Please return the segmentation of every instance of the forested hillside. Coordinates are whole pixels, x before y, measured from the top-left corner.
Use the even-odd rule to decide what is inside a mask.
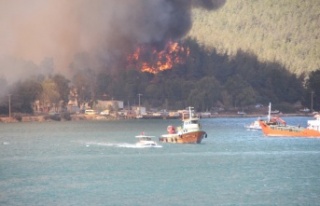
[[[0,100],[0,114],[7,114],[10,108],[13,112],[32,113],[35,101],[45,106],[47,111],[58,106],[65,107],[70,99],[69,93],[73,94],[72,98],[76,98],[79,107],[85,103],[93,107],[96,101],[102,99],[106,100],[115,99],[124,101],[128,105],[137,105],[138,94],[142,94],[141,104],[149,108],[181,109],[191,105],[198,111],[214,110],[222,107],[229,111],[248,110],[258,104],[266,105],[271,101],[273,107],[287,113],[306,107],[319,111],[320,107],[320,0],[264,0],[228,0],[225,5],[215,12],[200,10],[193,10],[194,23],[192,29],[187,37],[176,42],[167,42],[171,46],[162,50],[152,50],[152,45],[138,45],[136,52],[125,57],[117,65],[117,69],[113,71],[108,63],[101,69],[89,64],[89,54],[82,54],[77,56],[71,66],[74,75],[67,77],[57,74],[45,72],[17,82],[11,85],[5,78],[0,76],[1,87],[0,92],[4,98]],[[24,60],[16,60],[24,71],[31,71],[36,65]],[[47,71],[47,64],[40,64],[38,70]],[[11,103],[9,108],[8,97]]]
[[[279,109],[283,112],[292,112],[304,105],[308,107],[311,91],[314,91],[315,109],[320,109],[319,101],[320,91],[315,89],[318,85],[319,74],[315,72],[306,90],[303,86],[304,75],[298,76],[287,71],[282,65],[275,62],[259,62],[256,55],[238,50],[236,55],[231,58],[228,54],[220,55],[214,49],[210,50],[205,49],[192,39],[186,39],[181,44],[182,48],[187,48],[190,52],[183,63],[174,65],[172,69],[168,69],[158,73],[140,72],[138,65],[131,65],[130,68],[125,67],[114,73],[104,72],[98,73],[90,69],[80,70],[69,80],[60,75],[48,76],[38,76],[23,82],[19,82],[11,87],[10,91],[12,102],[12,110],[16,112],[32,112],[32,106],[34,101],[44,102],[48,105],[58,105],[62,102],[67,104],[69,91],[75,91],[78,104],[87,103],[92,106],[98,99],[115,99],[124,101],[128,105],[137,105],[137,94],[142,94],[141,104],[149,108],[181,109],[191,105],[198,111],[205,111],[222,107],[228,110],[243,110],[258,103],[266,105],[271,101],[275,108]],[[0,105],[0,113],[6,113],[8,109],[8,101],[3,101]],[[298,108],[294,107],[298,104]]]
[[[235,54],[238,49],[248,52],[254,53],[260,61],[277,61],[282,64],[290,71],[299,74],[316,70],[320,68],[320,0],[268,0],[264,1],[252,0],[228,0],[224,6],[215,12],[206,11],[197,9],[193,10],[193,27],[188,35],[195,38],[203,45],[216,48],[220,53]]]

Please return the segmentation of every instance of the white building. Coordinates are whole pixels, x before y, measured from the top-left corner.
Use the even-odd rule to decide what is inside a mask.
[[[109,110],[111,109],[116,111],[121,110],[124,108],[124,104],[123,101],[112,100],[108,101],[102,100],[98,100],[94,107],[94,109],[98,110],[99,111],[103,111],[108,109]]]
[[[146,115],[147,113],[146,107],[139,106],[141,107],[137,106],[133,106],[132,109],[135,113],[137,115]]]

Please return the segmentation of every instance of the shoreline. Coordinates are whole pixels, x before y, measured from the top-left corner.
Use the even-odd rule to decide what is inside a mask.
[[[94,121],[105,120],[109,121],[113,120],[117,120],[117,119],[113,117],[109,117],[101,115],[90,115],[78,114],[75,114],[71,115],[67,115],[69,116],[61,115],[22,115],[10,117],[0,117],[0,124],[3,123],[10,123],[29,122],[56,122],[75,121]]]
[[[73,115],[19,115],[11,117],[0,117],[0,123],[8,123],[31,122],[50,122],[54,121],[58,122],[73,121],[115,121],[127,119],[134,119],[139,120],[131,117],[130,118],[99,115],[71,114]],[[248,114],[244,115],[232,114],[216,114],[211,116],[199,117],[202,119],[225,118],[262,118],[268,116],[265,114]],[[295,116],[306,117],[313,117],[313,114],[292,113],[290,114],[278,114],[278,116],[285,117],[291,117]],[[156,116],[158,117],[151,116],[140,118],[141,119],[180,119],[180,117],[174,117]]]

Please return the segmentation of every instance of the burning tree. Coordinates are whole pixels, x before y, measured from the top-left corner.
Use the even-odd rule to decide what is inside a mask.
[[[142,45],[138,46],[134,52],[127,57],[127,61],[129,65],[133,65],[138,69],[143,72],[148,72],[154,74],[167,70],[172,69],[174,65],[180,64],[184,64],[186,60],[190,53],[190,49],[184,46],[178,42],[169,41],[164,48],[160,50],[153,46],[147,45]]]

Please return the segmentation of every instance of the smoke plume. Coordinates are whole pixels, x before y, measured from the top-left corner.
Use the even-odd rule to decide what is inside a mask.
[[[91,1],[83,0],[0,0],[0,77],[6,78],[9,82],[14,81],[28,74],[52,72],[53,68],[57,72],[67,75],[77,68],[106,69],[115,65],[121,56],[133,50],[134,46],[138,44],[152,44],[161,47],[166,41],[179,39],[185,35],[191,27],[191,7],[199,7],[211,10],[223,6],[225,0],[95,0]]]

